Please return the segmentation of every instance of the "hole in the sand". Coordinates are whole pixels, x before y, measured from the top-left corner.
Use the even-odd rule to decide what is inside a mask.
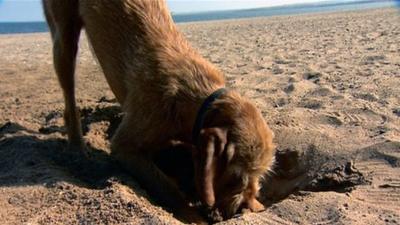
[[[370,181],[357,169],[352,161],[347,161],[339,163],[334,162],[330,162],[330,158],[321,154],[316,151],[315,146],[310,146],[310,149],[304,154],[289,149],[277,151],[276,156],[276,162],[274,170],[266,180],[261,191],[262,200],[266,205],[270,205],[283,199],[292,194],[296,194],[300,191],[320,192],[327,191],[332,191],[341,193],[346,192],[350,192],[355,186],[369,183]]]

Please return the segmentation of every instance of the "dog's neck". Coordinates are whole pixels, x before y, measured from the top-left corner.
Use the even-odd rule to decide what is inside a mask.
[[[194,144],[196,137],[200,131],[203,125],[206,113],[211,106],[214,101],[223,93],[225,89],[224,86],[220,86],[206,95],[202,96],[199,96],[191,101],[186,102],[178,108],[180,109],[179,124],[181,125],[178,139],[185,142],[189,142]]]
[[[221,88],[215,91],[204,100],[197,113],[192,130],[192,141],[195,145],[198,141],[198,137],[199,139],[200,132],[203,127],[207,111],[211,108],[213,102],[216,100],[223,94],[227,91],[225,88]]]

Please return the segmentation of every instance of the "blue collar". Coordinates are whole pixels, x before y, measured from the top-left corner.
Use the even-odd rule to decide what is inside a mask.
[[[205,117],[206,112],[208,111],[212,103],[216,100],[223,94],[227,91],[225,88],[220,88],[207,97],[202,104],[197,114],[192,133],[192,138],[193,144],[197,144],[201,129],[202,129],[204,123]]]

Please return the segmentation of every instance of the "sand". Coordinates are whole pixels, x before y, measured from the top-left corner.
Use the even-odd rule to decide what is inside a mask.
[[[180,28],[205,57],[217,65],[225,72],[229,86],[255,101],[275,133],[278,151],[276,167],[264,183],[260,198],[268,207],[266,211],[258,214],[250,213],[222,222],[222,224],[400,224],[400,13],[394,9],[377,9],[365,11],[263,18],[228,21],[179,24]],[[92,57],[84,36],[82,38],[77,71],[77,97],[82,113],[85,136],[93,151],[90,159],[65,151],[66,142],[62,119],[63,99],[52,65],[51,42],[48,34],[0,35],[0,220],[2,224],[181,224],[172,215],[157,205],[136,182],[108,157],[110,138],[121,118],[120,110],[96,62]]]

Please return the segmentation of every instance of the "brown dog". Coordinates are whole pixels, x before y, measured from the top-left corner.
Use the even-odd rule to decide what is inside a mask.
[[[272,165],[274,150],[272,135],[261,114],[254,105],[234,91],[222,89],[225,84],[223,75],[215,67],[200,56],[189,44],[176,27],[163,0],[43,0],[46,18],[50,28],[54,46],[54,66],[64,93],[65,103],[65,121],[68,131],[70,148],[84,149],[79,115],[76,107],[74,91],[74,70],[80,32],[84,26],[90,42],[111,88],[126,114],[112,141],[112,153],[161,204],[176,210],[178,216],[189,221],[200,222],[195,212],[187,206],[186,201],[173,182],[154,165],[153,156],[174,141],[192,147],[197,191],[203,204],[221,212],[224,218],[230,218],[241,208],[248,208],[252,211],[259,211],[264,208],[256,199],[259,188],[259,180]]]

